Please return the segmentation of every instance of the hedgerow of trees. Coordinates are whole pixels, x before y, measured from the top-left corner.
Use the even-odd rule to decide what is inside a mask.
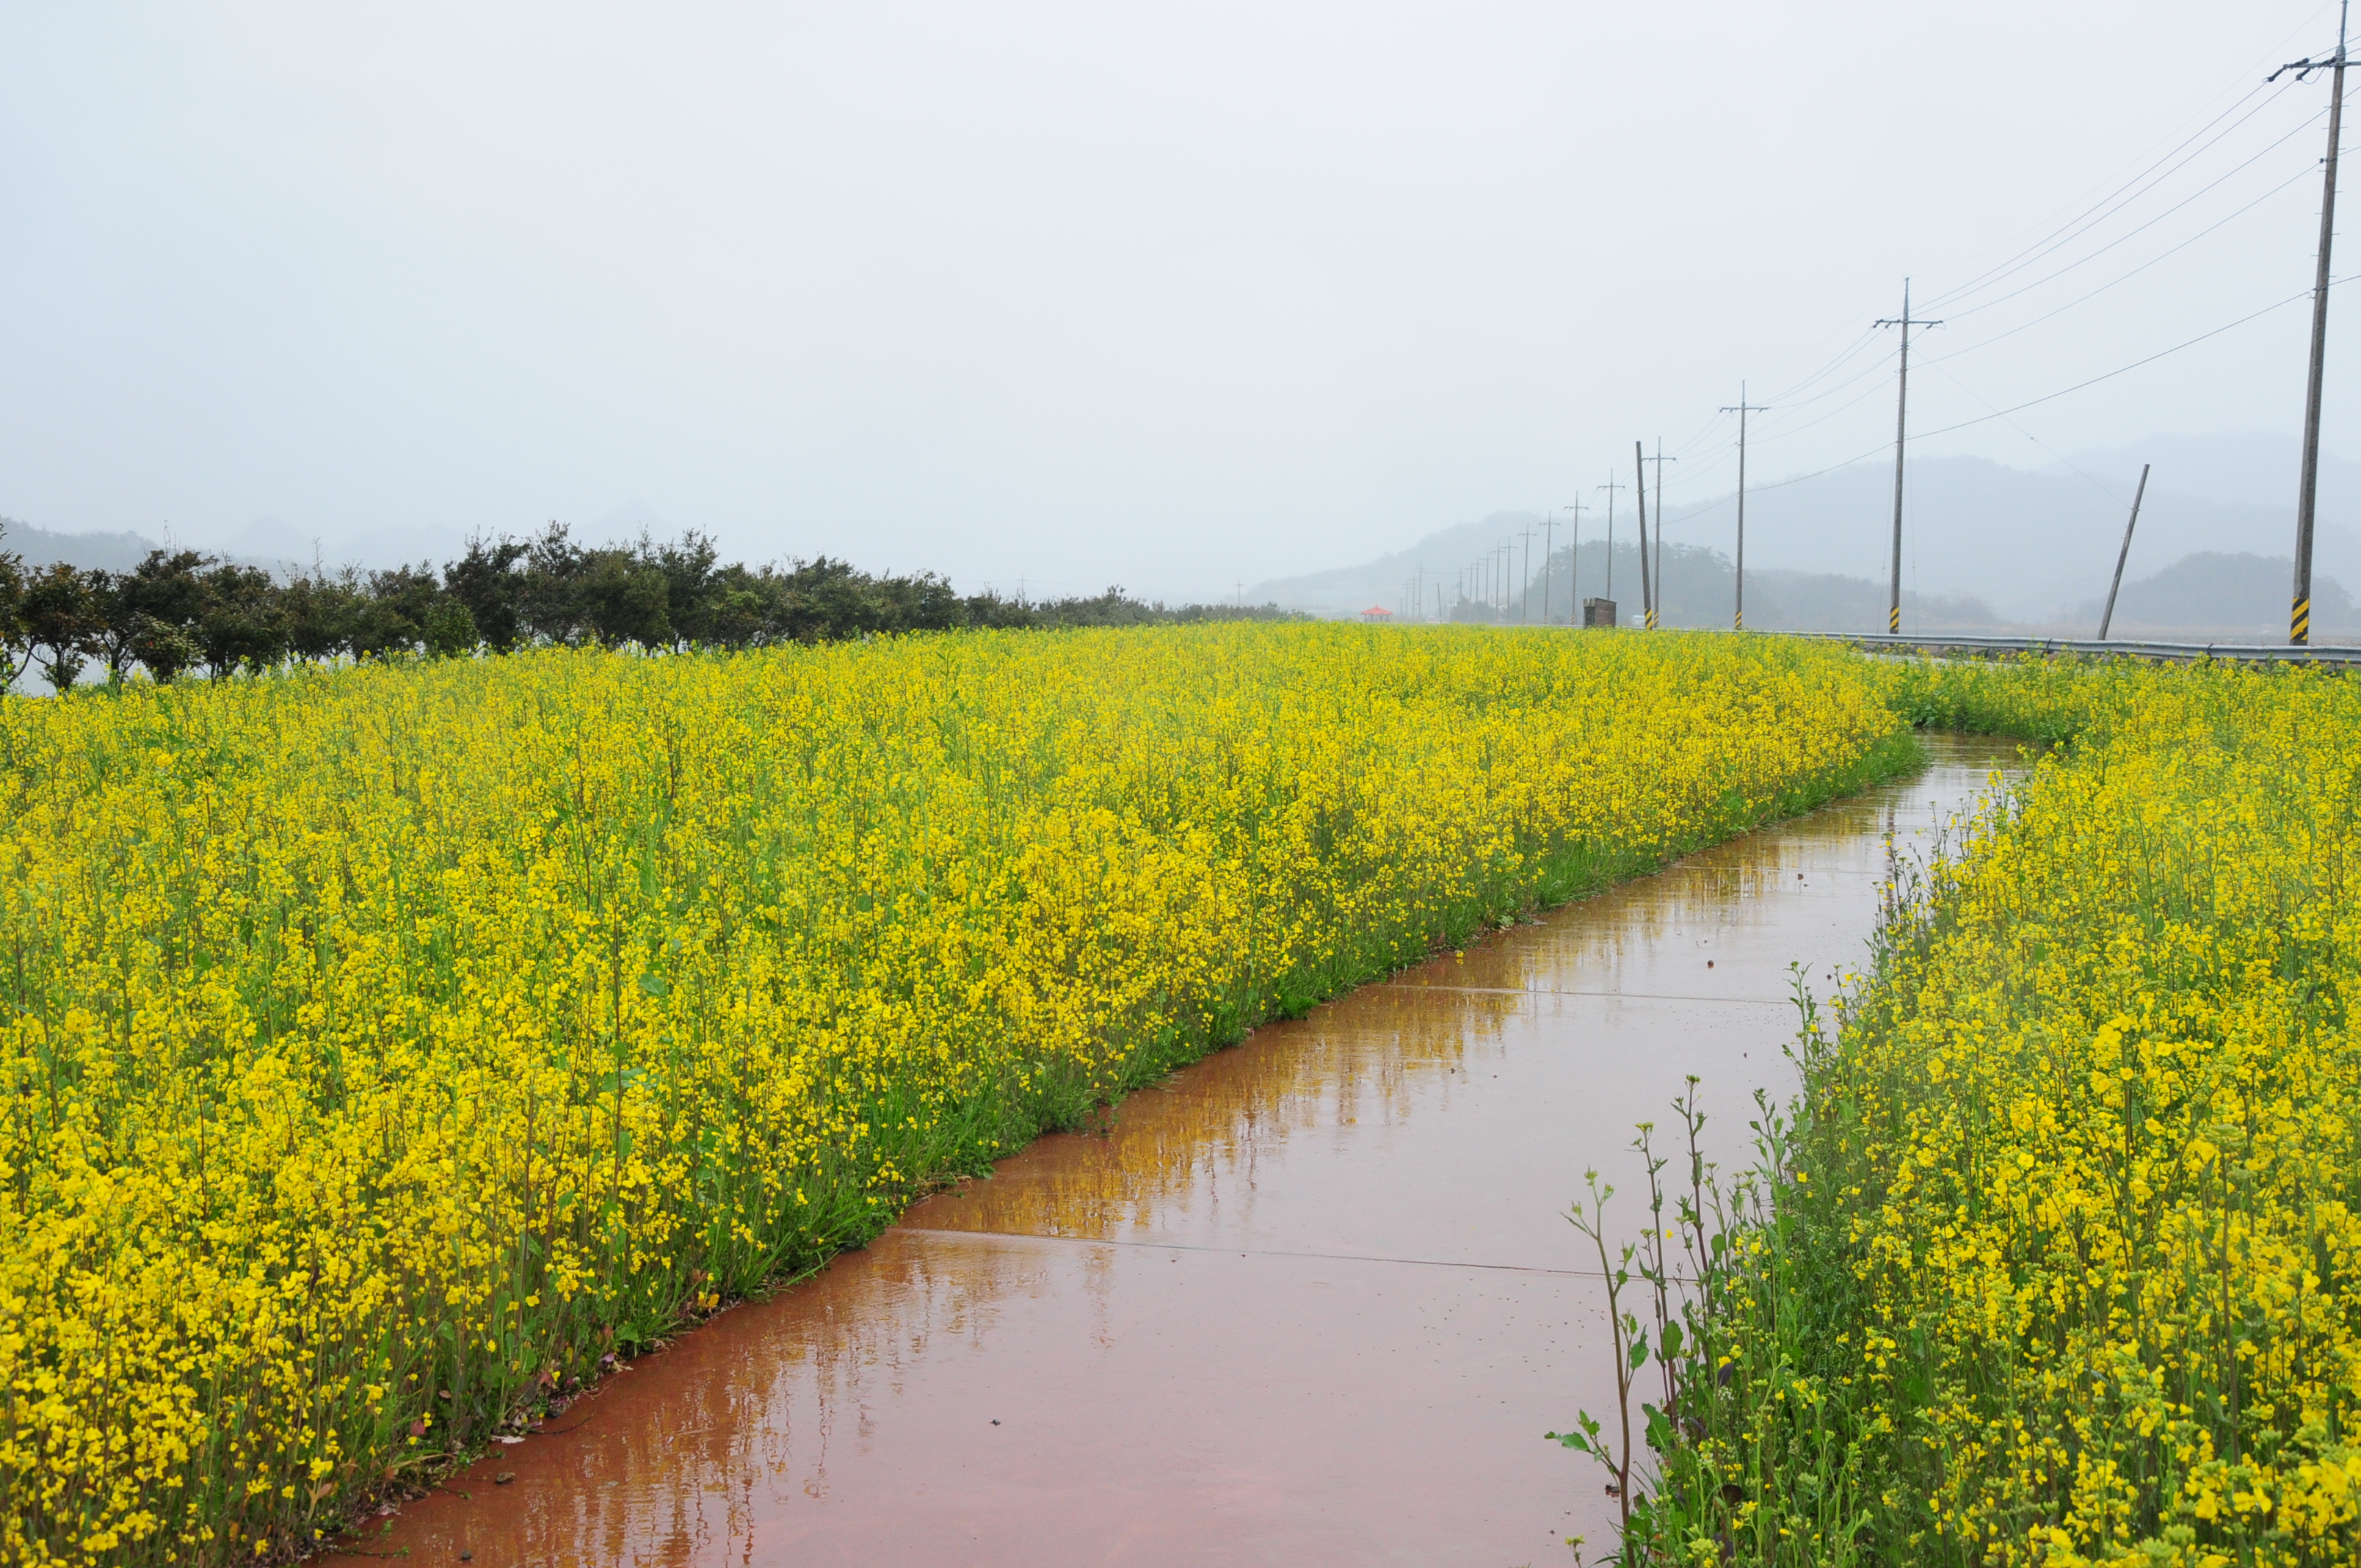
[[[1224,619],[1295,619],[1279,608],[1146,604],[1114,587],[1096,597],[1036,601],[988,592],[962,596],[938,575],[873,576],[829,557],[756,567],[719,563],[712,541],[694,532],[668,543],[586,546],[555,522],[533,538],[479,538],[438,574],[427,564],[388,570],[298,573],[282,580],[265,569],[186,550],[156,550],[130,572],[54,565],[32,569],[0,547],[0,693],[30,670],[61,691],[91,673],[117,685],[137,669],[160,684],[199,672],[213,679],[269,671],[291,663],[500,653],[525,647],[589,645],[656,651],[748,648],[924,630],[1126,625]]]

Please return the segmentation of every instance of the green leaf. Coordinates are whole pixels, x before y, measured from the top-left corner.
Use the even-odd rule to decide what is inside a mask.
[[[1644,1365],[1649,1356],[1649,1350],[1645,1341],[1635,1339],[1631,1343],[1629,1354],[1629,1364],[1631,1368],[1636,1369]]]
[[[1545,1438],[1558,1442],[1566,1449],[1587,1453],[1591,1452],[1590,1445],[1582,1434],[1576,1432],[1550,1432],[1545,1434]]]

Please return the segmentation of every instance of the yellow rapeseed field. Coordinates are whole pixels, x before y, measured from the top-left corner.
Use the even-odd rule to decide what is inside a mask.
[[[1864,663],[1837,651],[1730,638],[1244,626],[1073,634],[965,634],[717,657],[557,652],[0,703],[0,1561],[224,1563],[296,1554],[367,1498],[516,1420],[543,1396],[706,1310],[870,1236],[910,1195],[1239,1033],[1535,902],[1561,897],[1902,766],[1914,747]]]
[[[1969,831],[1960,858],[1902,884],[1872,973],[1847,996],[1835,1038],[1807,1047],[1805,1094],[1788,1121],[1770,1123],[1770,1166],[1717,1255],[1690,1223],[1708,1278],[1660,1486],[1633,1531],[1661,1559],[1739,1563],[2349,1564],[2361,1560],[2361,1046],[2350,1030],[2361,970],[2361,685],[2345,674],[2075,665],[1914,668],[1894,678],[1896,704],[1933,721],[2071,738]]]

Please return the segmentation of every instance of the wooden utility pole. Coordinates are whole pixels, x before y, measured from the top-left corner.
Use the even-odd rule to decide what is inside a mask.
[[[1659,608],[1664,596],[1665,583],[1662,553],[1665,522],[1662,496],[1663,464],[1678,461],[1678,457],[1667,458],[1661,453],[1661,438],[1657,438],[1657,455],[1645,460],[1655,465],[1654,489],[1656,527],[1654,587]]]
[[[2151,466],[2145,463],[2131,510],[2098,634],[2098,641],[2106,641],[2129,548]]]
[[[1545,627],[1552,624],[1550,618],[1551,590],[1551,567],[1554,508],[1544,513],[1543,602],[1542,608],[1542,624]]]
[[[1747,415],[1752,411],[1767,411],[1767,407],[1748,404],[1744,380],[1741,380],[1741,403],[1734,407],[1725,406],[1719,411],[1738,411],[1741,417],[1740,431],[1737,505],[1737,532],[1733,630],[1743,630],[1743,587],[1745,485]]]
[[[1581,609],[1578,587],[1579,527],[1582,504],[1578,499],[1568,506],[1572,515],[1570,554],[1570,602],[1569,625],[1581,630]]]
[[[1635,497],[1639,517],[1639,549],[1643,595],[1643,630],[1653,630],[1657,622],[1649,562],[1648,521],[1643,450],[1640,441],[1635,438]]]
[[[1905,278],[1903,317],[1875,322],[1876,328],[1897,324],[1901,330],[1899,370],[1897,388],[1897,425],[1889,609],[1889,633],[1899,634],[1900,579],[1901,579],[1905,444],[1906,440],[1906,391],[1909,332],[1912,325],[1929,326],[1942,324],[1939,321],[1914,320],[1910,315],[1909,280]]]
[[[1623,488],[1610,477],[1609,481],[1596,488],[1609,491],[1607,516],[1607,537],[1608,552],[1607,582],[1605,598],[1611,601],[1614,598],[1612,586],[1613,551],[1613,526],[1615,493]]]
[[[1529,620],[1531,612],[1530,580],[1531,576],[1530,544],[1533,531],[1528,527],[1520,534],[1523,543],[1523,560],[1521,596],[1517,620],[1521,624]]]
[[[2331,72],[2332,89],[2311,343],[2289,641],[2298,647],[2308,643],[2326,321],[2342,106],[2346,60],[2346,27],[2350,0],[2340,5],[2339,42],[2334,55],[2326,60],[2307,60],[2290,63],[2273,72],[2268,82],[2291,70],[2301,82],[2323,67]]]

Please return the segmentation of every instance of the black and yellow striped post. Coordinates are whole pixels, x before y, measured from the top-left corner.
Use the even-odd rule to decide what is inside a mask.
[[[2297,647],[2308,644],[2324,355],[2325,322],[2331,279],[2331,257],[2346,58],[2346,4],[2340,5],[2339,42],[2335,54],[2325,60],[2307,59],[2284,65],[2266,80],[2273,82],[2291,71],[2301,82],[2325,69],[2331,79],[2329,115],[2311,339],[2301,472],[2299,495],[2289,643]]]
[[[1889,634],[1899,635],[1899,606],[1897,602],[1890,604],[1889,611]]]

